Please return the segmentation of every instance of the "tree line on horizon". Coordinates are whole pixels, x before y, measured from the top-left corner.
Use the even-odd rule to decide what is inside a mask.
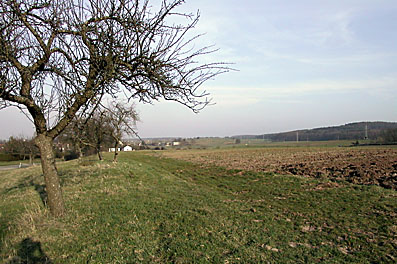
[[[379,143],[397,143],[397,123],[393,122],[359,122],[357,123],[352,123],[340,126],[316,128],[314,129],[308,129],[260,135],[235,136],[237,137],[249,139],[250,138],[261,139],[278,142],[283,141],[319,141],[342,140],[366,140],[366,139],[375,141]]]

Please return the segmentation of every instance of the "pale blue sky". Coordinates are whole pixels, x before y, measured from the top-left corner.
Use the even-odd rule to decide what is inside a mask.
[[[393,0],[286,0],[282,1],[250,0],[245,1],[227,0],[206,0],[196,1],[188,0],[181,10],[194,12],[199,8],[202,18],[196,29],[197,33],[207,32],[196,44],[201,45],[215,44],[220,50],[206,59],[236,63],[233,67],[240,71],[223,74],[214,80],[204,84],[202,88],[210,92],[216,105],[210,106],[197,115],[182,106],[172,102],[160,102],[153,105],[136,104],[142,120],[138,125],[139,132],[142,137],[180,136],[184,137],[205,136],[227,136],[239,134],[257,134],[315,127],[337,125],[355,121],[397,121],[397,1]],[[32,133],[31,125],[15,117],[11,110],[1,110],[0,115],[1,127],[0,138],[6,138],[13,134]]]

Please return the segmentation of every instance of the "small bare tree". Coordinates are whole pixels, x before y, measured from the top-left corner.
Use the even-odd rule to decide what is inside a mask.
[[[63,144],[71,144],[78,159],[80,160],[83,156],[83,152],[82,148],[84,144],[83,144],[85,137],[84,132],[84,128],[86,124],[81,118],[76,116],[57,138],[57,140]]]
[[[200,85],[217,75],[228,70],[223,63],[199,64],[197,58],[212,51],[206,47],[197,49],[192,45],[196,38],[188,38],[187,33],[198,23],[199,15],[178,13],[178,7],[184,0],[163,0],[156,9],[150,7],[149,1],[101,0],[1,0],[0,6],[0,108],[16,106],[24,110],[35,125],[36,135],[35,142],[41,152],[41,160],[50,210],[54,216],[64,215],[65,209],[53,149],[53,141],[67,126],[82,106],[96,103],[106,94],[114,96],[122,94],[131,99],[136,99],[142,102],[150,103],[161,98],[179,102],[197,112],[208,104],[207,93],[197,91]],[[181,24],[170,22],[171,17],[183,17],[185,22]]]
[[[33,139],[29,138],[17,137],[10,137],[8,141],[4,144],[4,152],[19,157],[17,158],[25,160],[27,156],[28,158],[29,156],[29,164],[33,165],[33,160],[36,155],[38,154],[38,150],[36,146],[34,144]]]
[[[107,109],[102,108],[97,108],[92,117],[89,119],[85,128],[86,141],[83,143],[86,145],[90,145],[94,148],[99,160],[102,161],[103,159],[101,151],[102,145],[103,143],[112,141],[111,134],[112,129],[109,122]]]
[[[134,127],[138,118],[133,105],[127,107],[127,105],[122,102],[112,101],[108,107],[100,104],[91,109],[85,109],[78,114],[74,118],[57,139],[63,143],[69,142],[73,144],[76,153],[80,159],[83,155],[83,149],[94,149],[98,156],[99,160],[103,160],[101,152],[104,145],[109,147],[109,143],[114,144],[117,149],[120,144],[121,140],[123,134],[132,134],[136,133]],[[116,150],[115,156],[116,158],[118,152]]]
[[[90,105],[85,105],[79,112],[75,114],[74,118],[69,122],[69,124],[57,138],[57,139],[63,143],[72,143],[75,151],[80,160],[83,156],[83,148],[90,147],[96,149],[96,143],[94,130],[97,131],[99,130],[95,128],[95,123],[101,125],[100,122],[96,122],[99,115],[104,115],[104,113],[100,114],[99,111],[100,102],[91,107]]]
[[[106,108],[108,109],[107,114],[107,122],[110,129],[110,134],[114,141],[114,156],[113,161],[117,163],[118,149],[121,144],[122,144],[121,140],[122,140],[123,135],[137,135],[135,129],[136,122],[139,120],[138,115],[135,109],[134,105],[128,105],[122,101],[118,102],[114,101]]]

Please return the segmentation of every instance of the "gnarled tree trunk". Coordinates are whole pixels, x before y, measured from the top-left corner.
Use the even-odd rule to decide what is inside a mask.
[[[43,134],[39,134],[35,139],[35,143],[38,147],[40,151],[41,158],[42,170],[43,171],[48,199],[47,199],[50,210],[53,215],[57,217],[61,216],[65,213],[65,209],[60,182],[55,163],[55,156],[53,148],[53,138],[47,136]]]

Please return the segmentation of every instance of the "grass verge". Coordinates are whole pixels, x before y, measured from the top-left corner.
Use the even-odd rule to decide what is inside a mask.
[[[119,164],[112,164],[110,154],[104,162],[86,160],[82,162],[71,161],[58,164],[68,213],[63,219],[53,219],[44,205],[45,197],[40,167],[4,172],[0,172],[0,258],[6,263],[31,260],[56,263],[239,263],[310,263],[314,262],[335,263],[349,263],[394,262],[397,258],[397,192],[374,186],[360,186],[349,184],[334,184],[325,180],[251,172],[196,165],[187,162],[135,153],[121,153]]]

